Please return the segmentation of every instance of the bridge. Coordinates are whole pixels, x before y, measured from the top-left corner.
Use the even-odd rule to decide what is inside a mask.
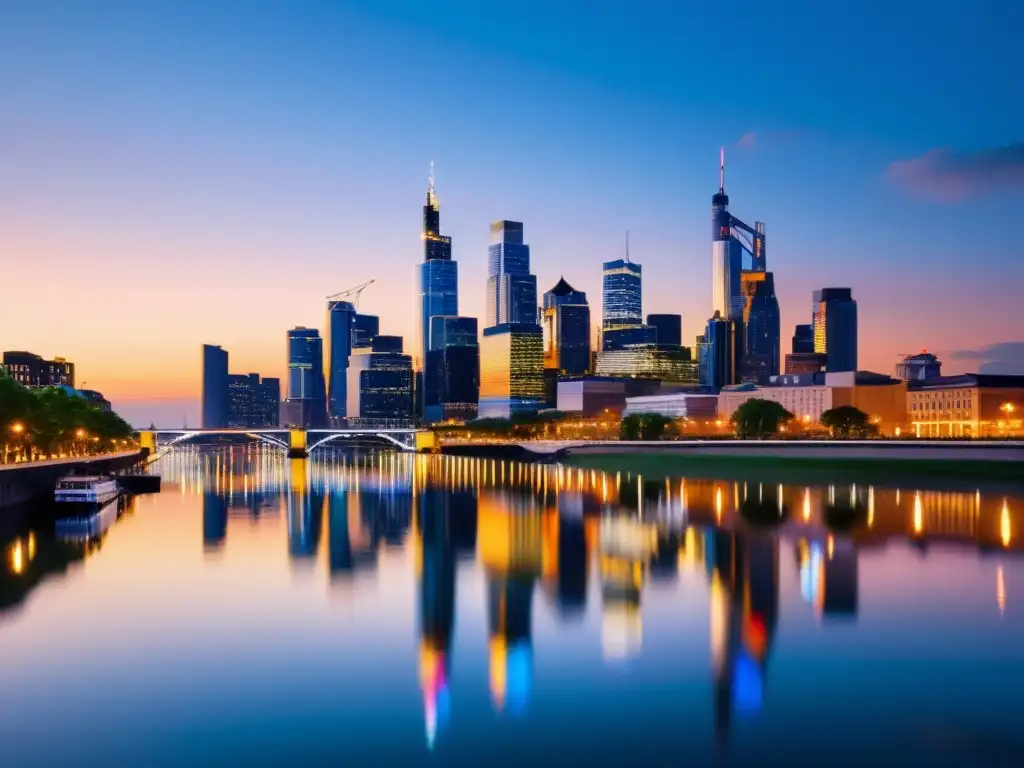
[[[410,452],[431,450],[435,444],[435,436],[433,432],[412,427],[404,428],[367,428],[309,429],[273,427],[265,428],[185,429],[156,429],[140,431],[140,446],[148,449],[151,456],[185,442],[208,436],[240,436],[252,438],[286,451],[290,458],[303,458],[319,447],[333,443],[371,439],[395,446],[400,450]]]

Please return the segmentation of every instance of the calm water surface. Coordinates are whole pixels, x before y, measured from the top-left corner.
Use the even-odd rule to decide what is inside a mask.
[[[366,454],[287,462],[279,453],[251,448],[176,451],[159,462],[164,492],[132,500],[105,533],[88,541],[60,540],[50,523],[38,519],[6,534],[0,571],[0,754],[1,765],[524,765],[528,764],[855,765],[859,764],[1024,765],[1024,494],[964,487],[795,486],[696,478],[648,481],[631,476],[469,459]]]

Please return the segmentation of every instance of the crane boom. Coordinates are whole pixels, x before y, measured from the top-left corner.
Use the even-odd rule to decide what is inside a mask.
[[[361,294],[367,287],[376,281],[372,277],[371,279],[352,288],[327,296],[327,300],[337,300],[354,296],[354,303],[358,310],[358,305]]]

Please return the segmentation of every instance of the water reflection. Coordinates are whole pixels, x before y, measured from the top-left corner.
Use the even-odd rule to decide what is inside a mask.
[[[541,612],[553,619],[557,631],[578,631],[599,641],[600,656],[608,669],[629,668],[645,657],[645,611],[657,592],[697,583],[706,598],[706,616],[687,616],[690,623],[708,622],[706,696],[719,746],[731,740],[738,723],[757,720],[771,704],[771,661],[785,645],[784,587],[797,607],[820,625],[855,627],[861,610],[862,558],[899,541],[912,542],[923,559],[937,546],[955,545],[963,551],[1000,557],[995,572],[995,611],[1008,614],[1009,566],[1021,547],[1022,496],[987,493],[974,488],[957,491],[858,484],[803,486],[690,477],[656,481],[626,474],[467,458],[337,453],[322,459],[289,461],[274,451],[237,447],[222,451],[183,450],[160,459],[165,495],[176,494],[201,509],[189,542],[208,560],[222,561],[234,537],[255,526],[283,526],[289,566],[326,583],[328,591],[358,593],[385,565],[387,551],[408,552],[415,576],[415,664],[425,742],[432,750],[453,739],[459,691],[473,685],[456,671],[482,658],[490,709],[498,719],[521,723],[537,704],[539,659],[551,637],[536,630]],[[87,541],[63,542],[52,537],[52,522],[27,529],[4,543],[0,588],[0,612],[20,605],[45,579],[98,552],[106,536],[117,535],[118,525]],[[474,648],[455,642],[459,612],[481,613],[485,634]],[[480,593],[459,594],[461,573],[480,574]]]

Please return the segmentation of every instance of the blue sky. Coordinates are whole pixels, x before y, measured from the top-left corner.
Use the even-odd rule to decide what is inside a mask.
[[[542,291],[563,275],[600,309],[600,262],[620,255],[629,228],[632,257],[645,267],[645,312],[682,312],[686,338],[697,335],[710,311],[709,203],[717,184],[718,147],[727,147],[727,189],[737,216],[767,222],[768,257],[782,305],[784,348],[794,323],[807,321],[813,288],[848,284],[861,304],[861,366],[890,372],[897,352],[972,350],[1021,339],[1023,258],[1011,227],[1024,211],[1024,63],[1018,38],[1024,15],[1019,2],[745,2],[722,4],[654,1],[375,2],[9,2],[0,7],[0,258],[3,282],[38,282],[87,300],[88,310],[59,305],[42,312],[32,291],[0,302],[0,346],[74,358],[90,385],[107,391],[140,419],[162,399],[191,410],[198,396],[199,344],[212,341],[230,349],[233,371],[282,372],[285,330],[297,324],[321,326],[324,296],[375,276],[361,308],[382,314],[382,330],[415,338],[415,266],[421,255],[418,231],[429,161],[436,161],[443,228],[460,264],[461,312],[483,312],[487,224],[498,217],[523,220]],[[121,319],[130,307],[148,314],[144,331],[121,332]],[[947,355],[950,368],[978,358]]]

